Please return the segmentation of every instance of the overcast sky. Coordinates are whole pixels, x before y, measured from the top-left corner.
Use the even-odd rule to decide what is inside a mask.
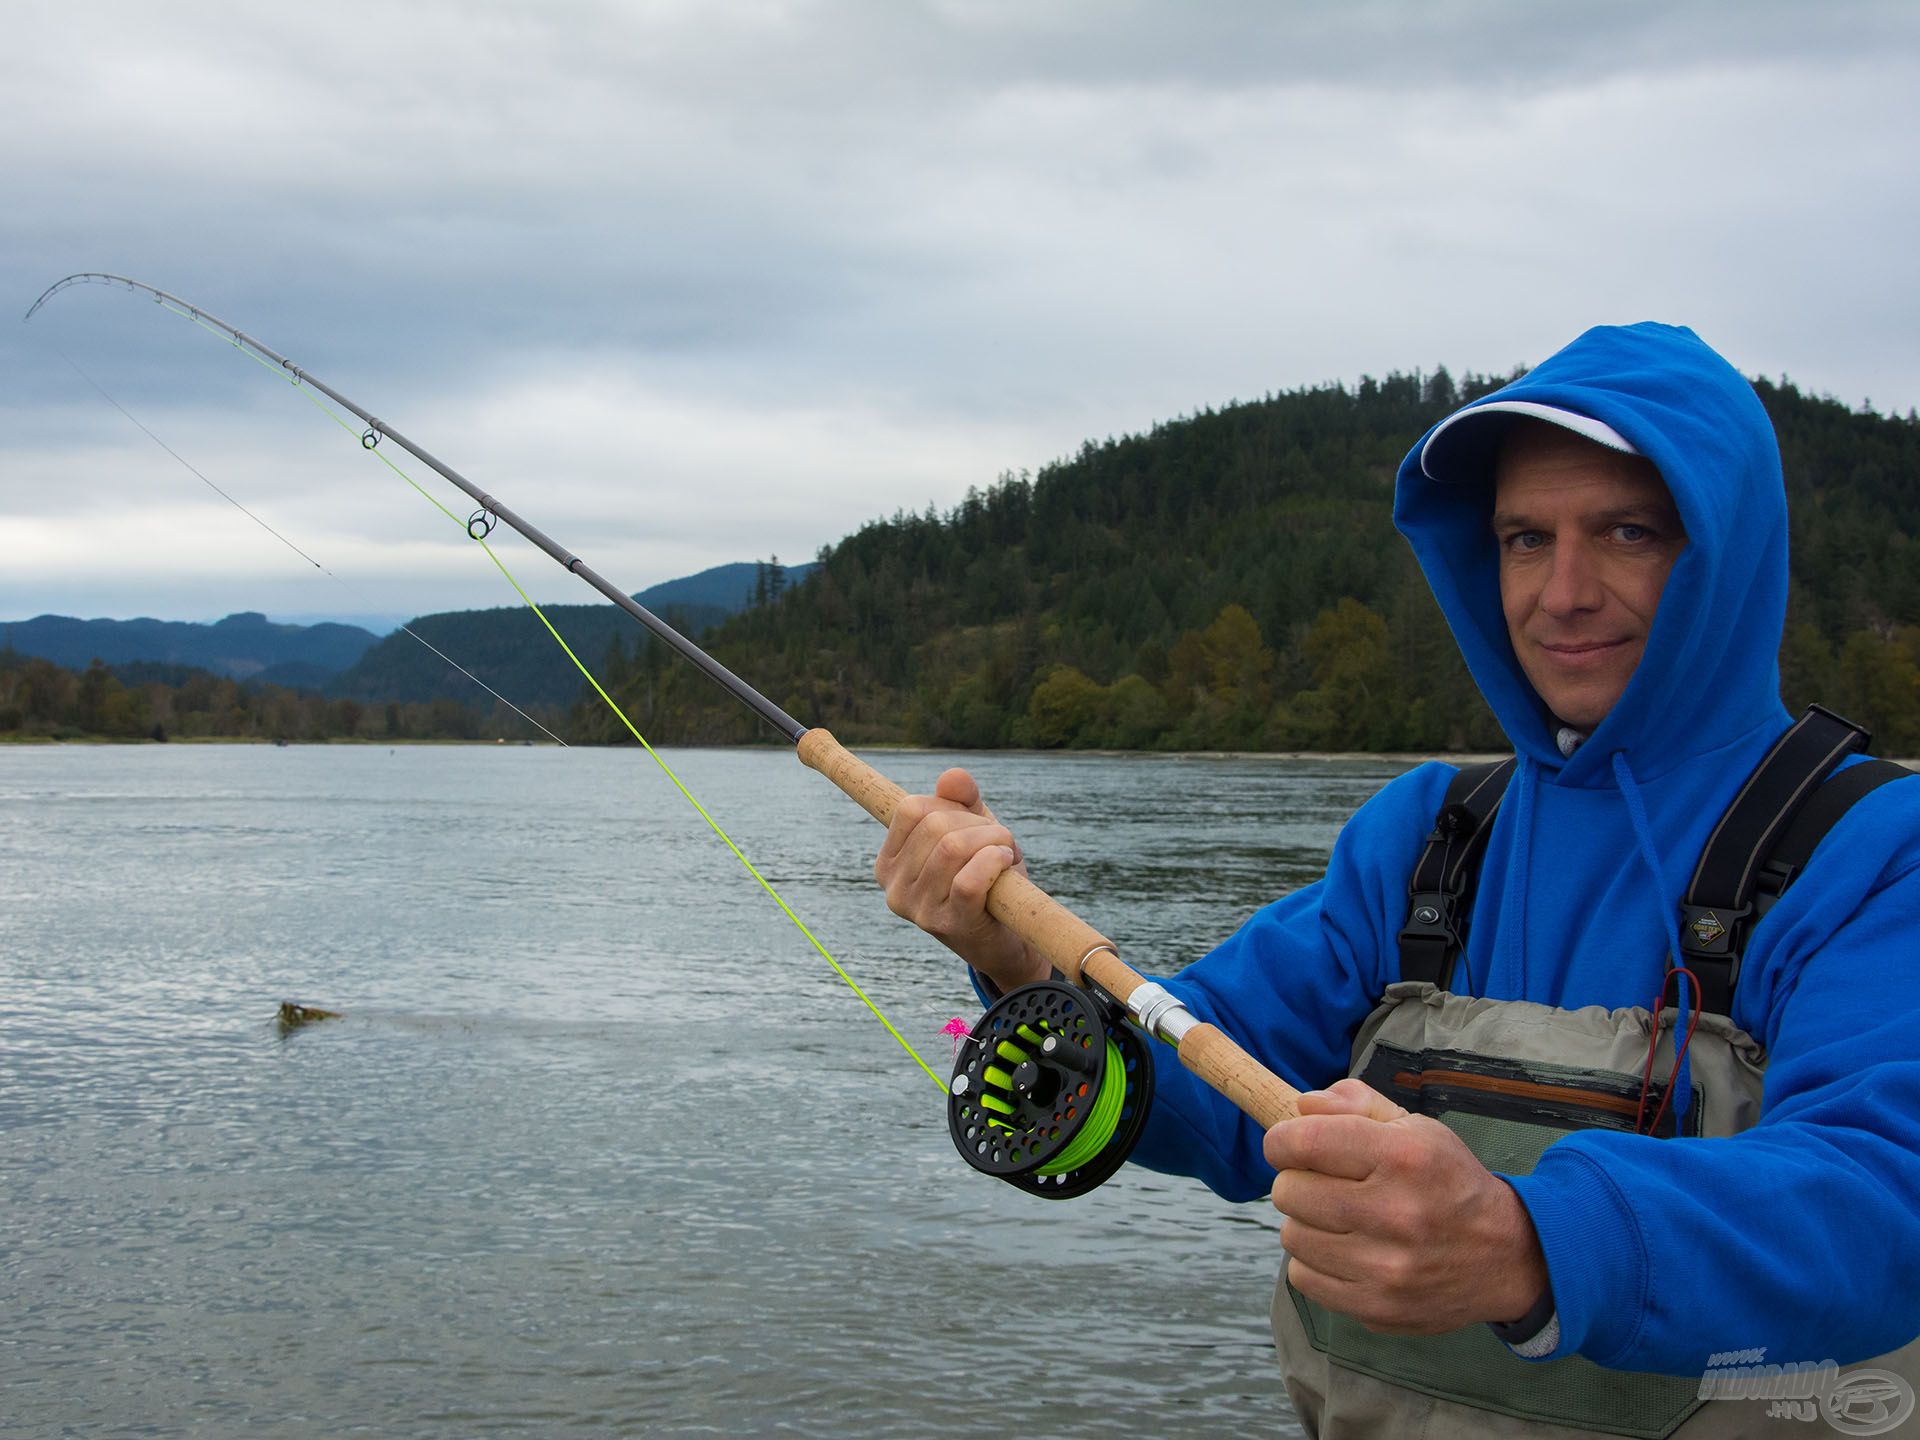
[[[938,503],[1104,436],[1270,390],[1411,368],[1498,371],[1538,360],[1590,324],[1654,318],[1690,324],[1741,368],[1890,412],[1919,405],[1920,5],[1909,3],[1209,3],[661,0],[335,4],[9,2],[0,73],[0,292],[19,315],[49,283],[75,270],[117,271],[174,292],[263,339],[464,471],[630,590],[736,558],[804,559],[870,518]],[[124,292],[81,286],[0,335],[0,620],[50,613],[204,619],[247,608],[282,618],[415,613],[513,602],[484,556],[290,388],[191,326]],[[197,468],[342,577],[326,580],[224,503],[92,389],[64,356]],[[539,599],[591,598],[543,557],[514,562]]]

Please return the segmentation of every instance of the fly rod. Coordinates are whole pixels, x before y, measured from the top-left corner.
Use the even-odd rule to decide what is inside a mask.
[[[985,908],[1050,963],[1068,984],[1047,982],[1012,992],[989,1009],[957,1061],[950,1089],[949,1122],[956,1144],[969,1163],[1036,1193],[1064,1198],[1101,1182],[1125,1159],[1152,1099],[1151,1060],[1133,1029],[1173,1045],[1183,1065],[1264,1128],[1297,1116],[1297,1091],[1253,1058],[1219,1028],[1194,1016],[1176,997],[1123,962],[1114,943],[1020,873],[1000,874],[987,896]],[[26,312],[27,320],[59,291],[88,282],[136,291],[229,339],[234,345],[340,405],[365,425],[359,441],[370,452],[385,442],[398,446],[472,499],[479,507],[466,522],[470,537],[482,542],[498,522],[506,525],[620,608],[782,735],[805,763],[887,826],[907,793],[820,728],[804,725],[554,539],[389,424],[264,343],[175,295],[128,277],[87,271],[66,277],[49,287]]]

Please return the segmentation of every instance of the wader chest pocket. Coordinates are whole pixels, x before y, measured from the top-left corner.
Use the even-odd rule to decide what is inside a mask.
[[[1540,1128],[1548,1133],[1537,1143],[1519,1147],[1531,1153],[1523,1168],[1499,1163],[1475,1148],[1475,1152],[1490,1169],[1527,1174],[1548,1144],[1561,1135],[1583,1129],[1636,1130],[1642,1108],[1640,1076],[1603,1074],[1535,1060],[1495,1059],[1458,1050],[1409,1051],[1383,1043],[1375,1048],[1358,1078],[1406,1109],[1442,1120],[1473,1144],[1473,1136],[1463,1131],[1485,1129],[1467,1118]],[[1663,1054],[1643,1107],[1648,1116],[1665,1110],[1654,1135],[1700,1134],[1703,1097],[1697,1084],[1678,1132],[1672,1111],[1663,1106],[1671,1060]]]

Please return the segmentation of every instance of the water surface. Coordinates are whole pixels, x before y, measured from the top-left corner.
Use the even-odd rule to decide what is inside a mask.
[[[1086,1199],[1048,1203],[971,1172],[952,1153],[937,1093],[641,754],[539,747],[151,747],[0,748],[0,1432],[10,1436],[689,1435],[904,1436],[996,1427],[1059,1436],[1294,1435],[1265,1332],[1278,1222],[1265,1205],[1228,1206],[1197,1185],[1131,1169]],[[970,762],[1032,856],[1035,879],[1119,940],[1136,968],[1165,972],[1201,952],[1267,899],[1314,878],[1341,820],[1396,769],[1381,764],[986,755]],[[950,956],[887,913],[870,878],[875,825],[783,750],[669,752],[690,786],[907,1036],[944,1069],[946,1019],[978,1009]],[[272,1018],[282,998],[339,1008],[345,1018],[283,1035]],[[923,789],[953,757],[904,752],[879,758],[902,784]]]

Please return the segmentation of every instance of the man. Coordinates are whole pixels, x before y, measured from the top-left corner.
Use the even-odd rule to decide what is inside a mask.
[[[1395,511],[1480,687],[1518,756],[1488,838],[1464,949],[1439,981],[1403,977],[1399,944],[1411,874],[1455,770],[1429,763],[1386,786],[1342,831],[1323,880],[1274,903],[1166,987],[1303,1090],[1302,1117],[1265,1133],[1156,1047],[1157,1100],[1134,1160],[1200,1178],[1229,1199],[1272,1194],[1289,1258],[1274,1308],[1275,1338],[1300,1417],[1320,1435],[1736,1435],[1763,1431],[1766,1405],[1700,1402],[1700,1378],[1717,1352],[1761,1350],[1774,1363],[1866,1360],[1911,1379],[1920,1293],[1920,781],[1884,785],[1855,804],[1749,939],[1728,1014],[1700,1013],[1692,986],[1667,974],[1680,946],[1677,905],[1711,831],[1756,764],[1788,727],[1775,664],[1787,591],[1785,502],[1776,443],[1763,408],[1740,375],[1684,328],[1645,325],[1591,330],[1522,379],[1436,425],[1401,465]],[[994,989],[1043,978],[1048,967],[982,909],[986,890],[1018,852],[963,771],[902,807],[875,865],[892,907],[947,943]]]

